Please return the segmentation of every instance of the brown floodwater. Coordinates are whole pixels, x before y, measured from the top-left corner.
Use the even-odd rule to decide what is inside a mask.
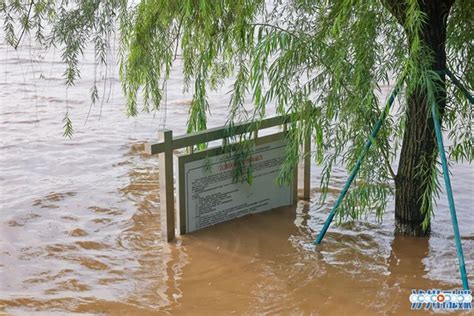
[[[167,88],[166,111],[142,115],[137,118],[126,118],[116,67],[95,70],[89,50],[82,62],[82,78],[75,87],[66,90],[61,76],[64,69],[56,51],[46,54],[27,44],[16,52],[2,44],[0,52],[0,314],[26,315],[31,313],[48,315],[77,313],[125,315],[148,314],[232,314],[405,315],[410,313],[409,295],[412,289],[452,289],[461,287],[450,219],[445,194],[439,200],[430,238],[402,238],[393,236],[393,201],[389,205],[382,224],[371,217],[361,221],[331,227],[323,243],[317,249],[312,243],[346,178],[346,172],[339,168],[333,176],[333,189],[325,204],[319,204],[319,168],[313,165],[311,201],[285,208],[248,216],[181,237],[171,244],[161,241],[157,158],[143,155],[143,143],[156,138],[156,129],[165,126],[178,134],[184,133],[190,96],[182,91],[183,81],[179,60]],[[467,164],[452,164],[452,178],[469,279],[474,285],[474,166]],[[226,119],[227,89],[209,95],[211,110],[210,126],[222,125]],[[107,102],[93,106],[87,121],[90,103],[89,92],[95,78],[107,91],[103,96]],[[62,138],[62,120],[67,106],[74,120],[75,133],[72,140]]]

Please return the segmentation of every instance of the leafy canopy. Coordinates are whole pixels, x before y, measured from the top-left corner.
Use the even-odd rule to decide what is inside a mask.
[[[358,1],[348,0],[314,1],[296,0],[267,2],[260,0],[146,0],[130,2],[123,0],[100,1],[96,0],[32,0],[26,3],[18,0],[1,0],[0,9],[6,41],[14,47],[18,46],[24,34],[31,34],[39,44],[46,48],[57,46],[67,67],[64,74],[66,84],[70,86],[80,77],[79,58],[86,45],[94,45],[97,65],[106,65],[109,61],[110,40],[117,32],[120,36],[120,72],[123,89],[127,97],[127,113],[133,117],[141,111],[158,110],[162,102],[163,90],[177,54],[181,55],[186,86],[193,94],[188,123],[188,132],[205,129],[209,110],[207,92],[222,85],[226,78],[233,78],[228,121],[230,128],[236,122],[253,119],[257,125],[269,106],[276,106],[278,113],[302,119],[293,121],[288,129],[287,163],[282,170],[282,180],[292,175],[292,164],[302,156],[301,144],[308,135],[313,141],[313,158],[323,166],[322,186],[327,189],[331,173],[338,164],[351,169],[382,109],[381,98],[382,88],[390,83],[391,78],[403,78],[406,94],[421,86],[432,92],[427,95],[433,97],[438,75],[429,69],[431,52],[423,45],[420,34],[426,19],[416,0],[405,0],[406,18],[401,24],[386,7],[388,1],[374,0]],[[390,163],[396,158],[404,131],[406,101],[401,97],[397,108],[388,117],[375,144],[361,168],[357,185],[350,192],[340,213],[342,217],[357,218],[369,209],[381,216],[388,197],[393,193],[390,183],[394,176]],[[473,68],[474,1],[456,0],[449,15],[446,46],[449,67],[471,92],[474,87]],[[456,160],[473,160],[472,109],[457,90],[448,84],[448,100],[443,122],[449,133],[451,157]],[[433,182],[427,191],[427,220],[431,212],[431,201],[437,190],[436,167],[427,178]],[[72,132],[71,120],[65,115],[66,135]],[[95,85],[91,90],[92,101],[99,99],[98,89]],[[251,109],[245,106],[250,99],[253,105]]]

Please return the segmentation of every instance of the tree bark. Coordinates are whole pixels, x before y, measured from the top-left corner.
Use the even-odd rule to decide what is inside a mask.
[[[395,235],[426,236],[430,234],[430,226],[424,231],[421,225],[424,219],[422,207],[422,197],[427,187],[427,175],[422,175],[419,171],[423,163],[428,168],[436,163],[437,148],[433,122],[430,113],[431,104],[427,103],[426,89],[420,88],[407,95],[406,122],[397,175],[395,179],[396,194],[395,199]],[[453,1],[435,0],[420,1],[420,7],[426,14],[427,20],[422,31],[422,41],[431,51],[433,55],[432,70],[444,70],[446,66],[446,54],[445,47],[447,19]],[[442,116],[446,103],[445,76],[441,75],[440,89],[436,92],[436,99]]]

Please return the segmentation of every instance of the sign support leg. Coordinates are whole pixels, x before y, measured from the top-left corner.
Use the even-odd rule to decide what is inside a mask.
[[[311,139],[310,135],[306,136],[305,135],[304,146],[304,157],[303,166],[304,170],[303,177],[303,200],[310,200],[310,189],[311,167]]]
[[[163,240],[170,242],[175,238],[175,223],[174,200],[174,189],[173,166],[173,153],[172,144],[173,140],[172,131],[168,129],[159,130],[159,139],[165,143],[165,148],[164,152],[159,154],[159,168],[160,190],[160,205],[161,227],[161,232]]]

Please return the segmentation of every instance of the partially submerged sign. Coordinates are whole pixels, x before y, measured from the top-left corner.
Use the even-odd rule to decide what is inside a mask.
[[[235,169],[233,155],[223,153],[221,147],[194,153],[177,156],[177,178],[179,220],[180,234],[195,231],[222,222],[249,214],[266,211],[278,207],[290,205],[296,202],[296,181],[295,176],[290,185],[278,185],[276,180],[284,160],[286,144],[283,133],[259,138],[247,162],[252,167],[252,183],[234,181]]]
[[[171,130],[163,129],[158,132],[159,143],[145,143],[145,150],[149,155],[159,155],[161,233],[163,240],[172,241],[175,236],[175,215],[178,220],[177,228],[181,234],[199,229],[233,218],[278,207],[296,203],[297,199],[297,169],[295,165],[292,183],[288,186],[278,186],[275,180],[283,162],[285,143],[286,126],[293,118],[284,115],[262,119],[256,127],[252,121],[235,124],[231,130],[223,126],[174,137]],[[255,146],[250,158],[253,170],[253,185],[232,182],[234,168],[231,156],[224,155],[222,147],[205,150],[194,153],[192,149],[196,145],[243,134],[250,132],[255,134]],[[303,193],[302,198],[308,200],[310,195],[310,160],[311,142],[309,134],[304,141],[303,176]],[[189,148],[191,153],[177,156],[177,167],[176,178],[178,183],[177,192],[178,214],[175,213],[175,205],[173,161],[174,151],[183,148]],[[258,130],[273,128],[280,126],[284,132],[278,132],[262,137],[258,137]]]

